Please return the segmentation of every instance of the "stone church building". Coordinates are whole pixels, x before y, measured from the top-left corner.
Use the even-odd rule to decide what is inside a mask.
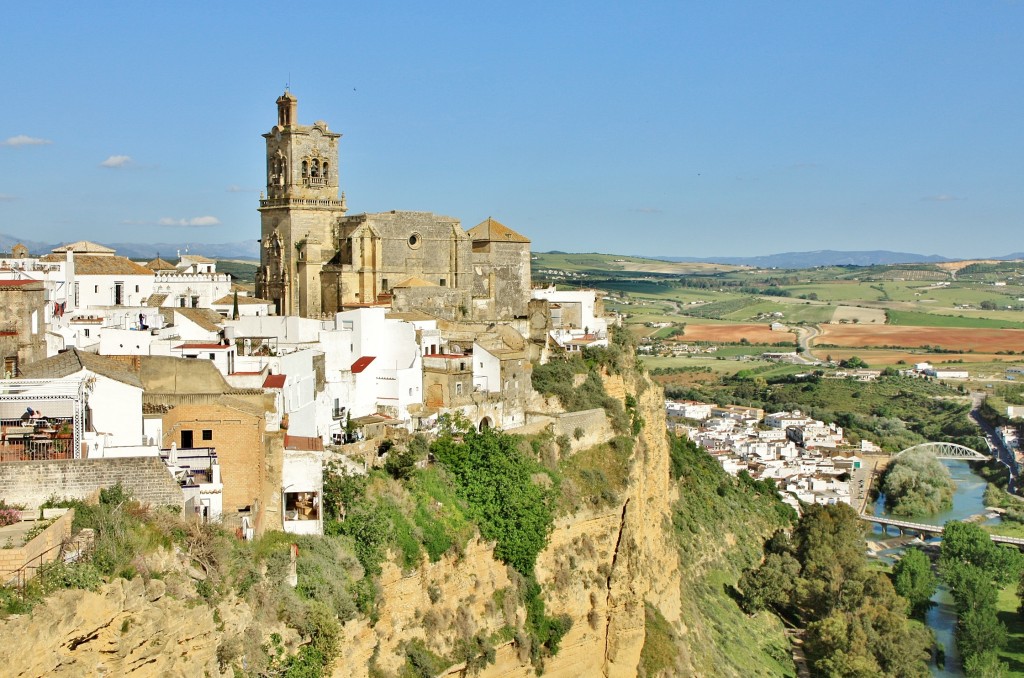
[[[348,215],[344,191],[339,194],[339,133],[331,131],[324,121],[302,126],[297,119],[297,99],[288,91],[277,99],[277,124],[266,134],[267,192],[260,200],[261,228],[261,265],[256,277],[256,295],[274,302],[277,314],[313,317],[366,306],[389,305],[397,311],[422,310],[443,319],[483,321],[509,320],[526,317],[530,294],[530,240],[490,218],[465,232],[458,219],[426,212],[396,211]]]

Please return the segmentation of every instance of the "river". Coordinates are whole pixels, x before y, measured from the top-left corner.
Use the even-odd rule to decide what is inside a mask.
[[[939,513],[913,516],[911,519],[926,523],[941,525],[951,520],[963,520],[984,511],[983,495],[987,485],[986,481],[972,471],[968,461],[944,460],[943,464],[947,467],[956,485],[952,508]],[[942,584],[932,599],[935,604],[926,615],[926,623],[935,632],[936,642],[946,651],[946,661],[944,670],[932,665],[932,675],[942,677],[963,676],[955,646],[954,633],[956,622],[956,613],[952,598],[947,588]],[[874,516],[886,516],[883,494],[875,503]],[[901,553],[901,547],[882,551],[879,556],[883,558]],[[876,541],[884,538],[878,526],[868,538]]]

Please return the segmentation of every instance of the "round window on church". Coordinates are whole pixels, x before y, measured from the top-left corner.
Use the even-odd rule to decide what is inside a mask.
[[[413,249],[419,248],[421,241],[421,237],[419,233],[414,233],[409,236],[408,241],[409,247]]]

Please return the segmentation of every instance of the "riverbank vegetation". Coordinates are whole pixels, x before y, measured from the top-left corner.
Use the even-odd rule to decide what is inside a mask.
[[[903,557],[893,566],[893,584],[897,593],[907,599],[911,606],[911,613],[914,618],[923,621],[926,613],[932,606],[931,599],[937,588],[938,581],[933,572],[931,560],[923,551],[915,548],[909,548],[904,551]]]
[[[965,674],[970,677],[991,678],[1007,675],[1009,664],[1000,660],[999,653],[1007,644],[1007,627],[999,618],[998,603],[999,589],[1019,579],[1024,563],[1024,559],[1016,548],[1000,546],[992,542],[988,534],[976,525],[952,520],[944,526],[939,566],[943,578],[950,587],[958,612],[956,643],[962,659]]]
[[[908,617],[909,602],[897,593],[887,574],[870,568],[863,550],[863,527],[855,511],[845,504],[824,506],[809,505],[790,537],[780,531],[765,544],[765,559],[761,565],[747,570],[739,583],[744,607],[752,612],[768,608],[806,629],[804,648],[813,673],[828,676],[856,676],[879,675],[906,677],[928,676],[927,662],[933,635],[923,624]]]
[[[923,450],[910,450],[900,455],[888,468],[881,482],[881,488],[886,498],[886,504],[890,513],[900,516],[929,515],[951,508],[955,486],[946,467],[930,452]]]

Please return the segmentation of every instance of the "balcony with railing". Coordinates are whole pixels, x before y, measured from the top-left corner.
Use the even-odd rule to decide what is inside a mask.
[[[41,418],[39,419],[0,419],[0,462],[19,461],[31,461],[74,458],[73,418]]]

